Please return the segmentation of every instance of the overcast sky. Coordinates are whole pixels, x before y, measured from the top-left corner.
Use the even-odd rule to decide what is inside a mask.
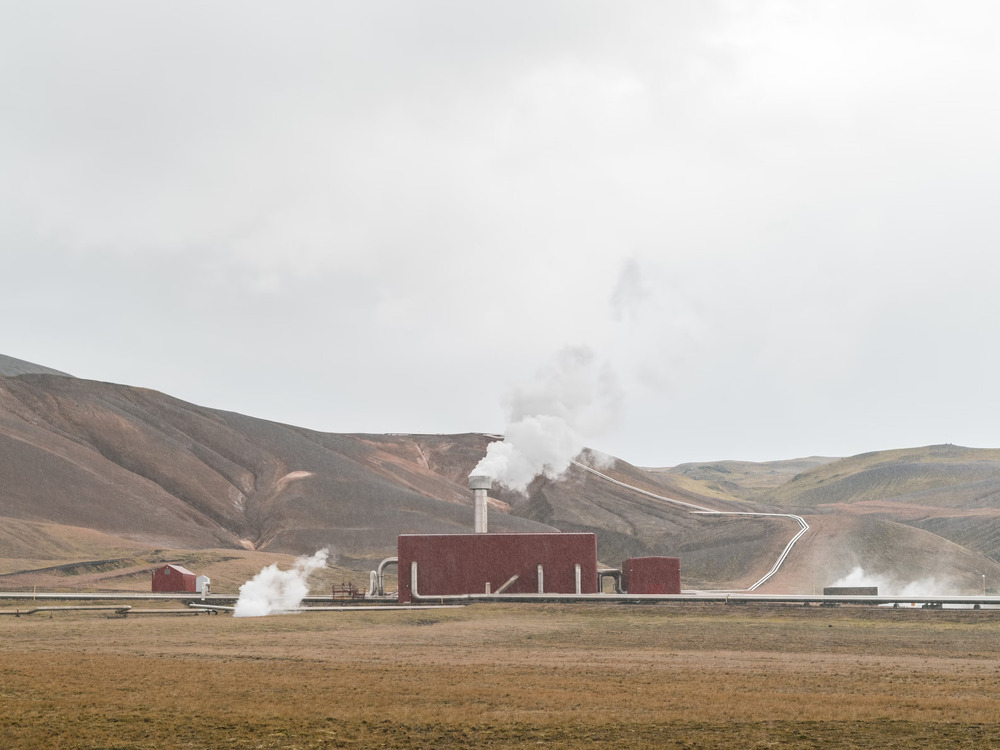
[[[153,388],[195,403],[332,432],[500,432],[553,362],[582,362],[608,412],[590,422],[587,444],[636,464],[832,455],[941,443],[1000,448],[1000,252],[1000,5],[992,2],[707,2],[296,2],[101,2],[0,0],[0,352],[88,378]]]

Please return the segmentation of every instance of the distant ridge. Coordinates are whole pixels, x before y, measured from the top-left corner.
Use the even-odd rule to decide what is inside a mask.
[[[37,584],[37,575],[60,576],[58,586],[82,587],[112,584],[123,574],[132,587],[148,582],[146,567],[162,560],[205,562],[210,555],[310,554],[326,546],[342,568],[367,575],[377,562],[394,554],[399,533],[469,533],[473,516],[467,478],[497,435],[323,433],[184,402],[154,390],[81,379],[0,354],[0,577],[10,586],[15,572],[30,574],[21,584]],[[946,581],[950,591],[977,593],[1000,582],[1000,451],[941,445],[876,452],[838,460],[817,456],[764,463],[717,461],[646,471],[617,459],[606,461],[600,478],[573,466],[559,482],[538,477],[522,497],[496,486],[491,493],[491,532],[593,532],[603,565],[642,556],[681,557],[685,584],[694,589],[741,589],[760,579],[799,527],[786,513],[806,515],[811,528],[768,584],[770,594],[818,591],[859,569],[900,585],[927,580]],[[717,514],[693,514],[676,501],[719,510]]]
[[[85,560],[98,561],[132,556],[137,544],[176,550],[220,549],[309,555],[325,546],[335,553],[339,565],[370,571],[378,561],[394,554],[400,533],[469,533],[473,517],[468,479],[492,439],[480,433],[449,435],[323,433],[191,404],[153,390],[62,376],[0,377],[0,569],[36,570],[81,558],[70,549],[87,549]],[[602,558],[611,561],[676,552],[685,554],[687,579],[704,588],[759,578],[786,540],[783,524],[697,516],[675,506],[573,469],[561,482],[538,478],[525,498],[495,487],[491,495],[490,531],[527,533],[560,531],[595,532]],[[707,497],[668,475],[651,476],[620,460],[604,470],[617,480],[653,493],[723,510],[757,510],[759,506],[719,493]],[[13,569],[4,557],[28,560]]]
[[[59,376],[72,377],[67,373],[8,356],[0,354],[0,376],[13,377],[22,375],[37,374],[55,375]]]

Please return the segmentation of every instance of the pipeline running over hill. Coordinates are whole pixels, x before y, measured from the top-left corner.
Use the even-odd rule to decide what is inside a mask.
[[[744,591],[754,591],[775,575],[784,563],[795,544],[810,528],[808,524],[802,517],[792,514],[769,513],[740,511],[721,511],[659,495],[638,487],[617,480],[580,462],[573,460],[572,464],[604,480],[619,486],[654,499],[683,507],[689,508],[691,513],[705,515],[729,515],[783,518],[788,518],[797,522],[800,528],[787,544],[770,570],[761,578]]]

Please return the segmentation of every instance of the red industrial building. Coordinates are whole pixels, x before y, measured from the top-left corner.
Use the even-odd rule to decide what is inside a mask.
[[[180,565],[168,564],[152,572],[152,592],[188,592],[193,593],[197,592],[197,575]]]
[[[596,535],[589,533],[479,533],[462,534],[401,535],[398,539],[398,601],[405,604],[413,601],[411,579],[414,562],[416,566],[417,594],[422,597],[488,593],[518,593],[598,594]]]
[[[641,557],[627,559],[622,564],[622,587],[628,594],[681,594],[680,565],[680,558],[664,557]]]
[[[474,495],[474,534],[404,534],[398,537],[397,559],[387,558],[383,564],[394,560],[398,565],[398,602],[406,603],[446,596],[521,594],[592,595],[600,593],[602,577],[612,571],[598,571],[596,534],[589,533],[488,533],[488,492],[493,480],[486,475],[472,475],[469,479]],[[678,558],[643,557],[625,560],[619,578],[626,594],[680,594],[680,562]],[[378,591],[382,591],[382,568],[376,571]]]

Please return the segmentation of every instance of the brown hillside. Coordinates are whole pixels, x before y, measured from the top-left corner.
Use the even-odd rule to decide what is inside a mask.
[[[227,556],[249,552],[304,554],[328,546],[343,569],[366,571],[380,558],[394,555],[397,535],[406,532],[469,532],[473,520],[467,477],[493,438],[482,435],[379,435],[322,433],[196,406],[154,391],[34,372],[0,378],[0,573],[9,583],[73,578],[83,587],[144,586],[144,576],[156,561],[204,552],[201,564],[219,567]],[[847,475],[884,470],[886,459],[858,457],[825,465],[826,458],[772,463],[756,474],[751,465],[728,461],[685,471],[641,470],[617,459],[601,472],[644,493],[615,484],[575,467],[559,482],[538,478],[524,497],[498,489],[493,493],[490,531],[593,531],[598,537],[599,558],[611,566],[633,555],[680,555],[685,588],[742,588],[764,575],[796,528],[790,519],[699,515],[662,497],[723,511],[764,511],[791,486],[807,489],[825,514],[851,516],[836,544],[846,548],[867,524],[902,521],[921,528],[921,545],[941,561],[960,543],[993,556],[1000,543],[1000,512],[993,507],[992,486],[995,454],[941,447],[919,453],[889,452],[898,497],[888,501],[875,491],[866,499],[841,491],[842,502],[819,504],[821,489],[849,487]],[[886,543],[884,558],[907,559],[908,536],[896,532],[878,537]],[[819,534],[804,538],[797,559],[820,559],[805,554]],[[955,507],[931,506],[926,492],[937,502],[947,496]],[[808,574],[783,571],[787,583]],[[779,477],[798,477],[774,489]],[[980,564],[976,563],[956,563],[964,572]],[[739,481],[717,481],[725,473]],[[965,482],[947,484],[947,475]]]
[[[467,477],[492,439],[482,435],[399,435],[327,434],[199,407],[150,390],[41,374],[0,378],[0,513],[9,532],[0,534],[0,556],[25,561],[18,571],[82,559],[148,559],[146,549],[248,549],[304,554],[328,545],[343,564],[360,570],[395,552],[396,537],[403,532],[469,532],[473,515]],[[766,568],[784,533],[777,525],[694,516],[688,510],[627,490],[575,469],[562,481],[537,480],[526,498],[498,489],[492,493],[491,531],[586,530],[598,534],[600,556],[614,566],[630,555],[684,554],[690,585],[723,585],[730,576],[742,580]],[[649,474],[618,460],[610,471],[617,479],[661,495],[722,509],[752,507],[721,492],[699,493],[685,477]],[[86,529],[105,545],[81,545],[80,530]],[[720,545],[728,549],[724,557],[710,553]]]
[[[792,521],[697,514],[690,509],[613,484],[573,466],[564,480],[553,482],[540,478],[529,488],[530,498],[515,504],[513,512],[559,527],[562,531],[586,531],[596,533],[600,558],[613,567],[628,557],[654,555],[677,556],[683,559],[684,585],[690,588],[740,587],[749,585],[766,572],[794,532]],[[618,481],[660,496],[720,511],[756,511],[759,506],[716,493],[699,494],[691,490],[684,478],[641,470],[621,461],[615,461],[612,466],[599,471]]]
[[[0,354],[0,376],[16,376],[28,374],[45,374],[66,376],[69,377],[66,373],[53,369],[15,358]]]
[[[811,528],[792,551],[787,563],[777,575],[759,590],[763,593],[821,593],[823,588],[834,584],[860,567],[872,582],[876,580],[881,594],[923,593],[928,594],[973,595],[982,593],[984,574],[992,592],[1000,583],[1000,563],[974,551],[944,540],[938,535],[900,523],[867,515],[857,516],[805,516]]]
[[[327,545],[344,557],[372,558],[392,554],[397,534],[403,531],[443,532],[469,529],[471,499],[463,480],[485,449],[486,437],[329,435],[195,406],[154,391],[48,375],[27,375],[0,380],[0,517],[84,527],[140,543],[173,548],[232,547],[306,553]],[[550,527],[497,511],[492,520],[496,530],[545,530]]]
[[[1000,560],[1000,451],[941,445],[870,453],[839,460],[815,458],[757,464],[746,462],[719,462],[684,465],[661,471],[683,477],[706,492],[725,490],[768,506],[799,512],[859,516],[902,523],[925,530],[996,560]]]

